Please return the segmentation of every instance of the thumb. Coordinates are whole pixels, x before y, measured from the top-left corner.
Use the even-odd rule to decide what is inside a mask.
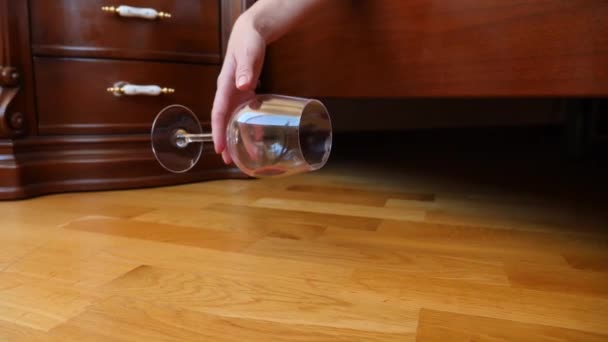
[[[242,91],[247,90],[253,90],[256,88],[262,61],[264,52],[255,47],[245,48],[242,53],[236,55],[236,66],[237,64],[235,75],[236,88]]]

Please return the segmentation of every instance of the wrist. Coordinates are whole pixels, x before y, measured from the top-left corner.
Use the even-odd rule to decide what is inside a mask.
[[[263,39],[266,45],[270,43],[275,39],[273,34],[272,29],[271,19],[261,13],[254,8],[250,8],[249,10],[240,15],[235,24],[235,29],[237,26],[241,29],[249,31],[253,30],[255,32]]]

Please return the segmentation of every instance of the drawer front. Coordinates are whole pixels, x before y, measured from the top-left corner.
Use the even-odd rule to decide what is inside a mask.
[[[220,17],[218,0],[127,0],[123,1],[119,0],[30,0],[31,6],[33,53],[38,55],[114,57],[139,58],[204,62],[218,62],[220,58]],[[146,19],[131,17],[122,17],[116,13],[103,11],[101,7],[125,5],[140,8],[150,8],[171,14],[171,18],[157,19]]]
[[[34,60],[36,75],[36,91],[40,134],[113,134],[148,133],[156,114],[168,105],[179,104],[189,107],[198,115],[204,127],[209,127],[211,109],[219,67],[210,65],[173,64],[169,63],[86,59],[62,59],[38,57]],[[155,85],[174,89],[175,92],[155,96],[147,95],[127,95],[117,96],[107,90],[118,82],[124,82],[135,85]]]

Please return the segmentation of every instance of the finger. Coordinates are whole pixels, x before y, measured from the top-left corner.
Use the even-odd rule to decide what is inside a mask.
[[[212,135],[216,153],[221,153],[225,148],[225,131],[228,112],[230,108],[232,94],[236,91],[232,81],[234,74],[234,64],[228,60],[227,60],[221,71],[217,81],[217,88],[211,113]]]
[[[264,57],[264,50],[258,45],[252,44],[254,45],[247,46],[235,55],[236,61],[236,87],[240,90],[253,90],[257,87],[263,61]]]
[[[232,159],[230,155],[227,150],[224,150],[222,153],[222,158],[225,164],[230,164],[232,163]]]

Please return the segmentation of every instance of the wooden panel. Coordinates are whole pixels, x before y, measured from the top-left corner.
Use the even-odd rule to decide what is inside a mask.
[[[372,218],[358,217],[328,213],[315,213],[306,211],[294,210],[262,208],[257,208],[244,206],[215,204],[206,207],[206,209],[226,215],[232,215],[237,211],[240,217],[252,220],[267,220],[279,223],[302,224],[323,226],[340,227],[351,229],[370,230],[375,230],[382,220]],[[258,192],[260,197],[265,193]]]
[[[104,218],[93,218],[69,223],[64,228],[71,229],[109,235],[114,235],[123,237],[147,240],[160,241],[167,243],[205,248],[227,250],[239,250],[251,243],[251,237],[243,236],[238,234],[198,228],[164,224],[159,224],[118,219]]]
[[[481,259],[488,263],[500,263],[506,260],[513,260],[544,264],[563,264],[564,260],[557,251],[546,251],[542,249],[538,250],[530,247],[526,248],[510,248],[509,244],[502,245],[506,242],[510,242],[507,234],[501,234],[500,245],[496,246],[491,241],[492,233],[488,233],[473,227],[468,226],[463,229],[471,231],[472,235],[476,236],[471,242],[453,237],[453,231],[447,226],[440,226],[436,229],[417,222],[394,221],[399,230],[403,229],[403,233],[385,233],[382,224],[377,232],[358,231],[335,228],[328,228],[320,238],[321,241],[340,246],[375,246],[389,250],[400,250],[405,249],[413,251],[419,251],[423,253],[431,251],[438,255],[443,255],[458,258],[476,258]],[[431,231],[431,236],[437,234],[437,237],[429,239],[425,231]],[[447,244],[440,242],[445,240],[454,242]],[[474,240],[483,240],[478,243]],[[483,241],[489,237],[489,241]]]
[[[127,135],[56,137],[47,137],[31,138],[13,143],[0,143],[0,199],[21,198],[56,192],[127,188],[173,184],[212,179],[237,177],[244,179],[244,175],[233,166],[224,165],[220,156],[213,153],[207,153],[190,172],[178,175],[169,173],[158,164],[152,153],[148,134],[141,135]],[[11,150],[17,155],[17,159],[13,159]],[[210,150],[210,145],[205,149]]]
[[[513,262],[505,264],[505,270],[513,287],[572,294],[580,293],[584,293],[588,296],[594,296],[608,298],[608,274],[605,272],[596,272],[585,270],[576,270],[569,267],[559,266],[547,267],[547,265],[535,265],[527,263],[522,263]]]
[[[2,235],[3,247],[0,251],[0,270],[3,270],[13,263],[41,245],[47,238],[46,234],[41,233],[36,229],[37,225],[33,225],[18,218],[15,220],[15,216],[19,217],[20,211],[22,215],[24,211],[19,208],[0,208],[0,214],[3,218],[3,222],[2,227],[5,232]],[[49,229],[45,232],[53,232],[53,229]]]
[[[397,0],[328,1],[325,9],[318,12],[292,33],[270,46],[262,84],[267,91],[305,96],[328,97],[511,96],[603,96],[608,94],[608,26],[605,20],[608,15],[608,2],[600,0],[469,0],[465,1],[449,0],[401,1]]]
[[[219,0],[128,0],[124,5],[152,8],[172,14],[171,18],[159,20],[150,20],[120,17],[113,13],[102,12],[101,7],[111,5],[119,6],[119,2],[97,0],[93,1],[65,0],[54,1],[32,0],[31,5],[33,51],[38,55],[85,56],[120,57],[211,62],[218,63],[220,54]]]
[[[6,321],[30,328],[47,331],[84,310],[95,299],[94,295],[59,285],[50,281],[43,281],[13,273],[1,272],[0,277],[0,321]]]
[[[257,217],[253,215],[247,215],[247,210],[239,210],[248,207],[230,206],[226,207],[233,210],[229,213],[217,212],[211,208],[197,209],[175,208],[170,208],[155,210],[133,218],[138,221],[168,224],[189,227],[203,227],[214,230],[219,231],[238,233],[248,236],[258,238],[264,236],[271,236],[280,237],[285,239],[304,240],[312,240],[319,236],[324,230],[324,226],[304,223],[293,223],[283,220],[274,220],[270,217],[267,218]],[[180,213],[181,219],[175,220],[175,213]],[[233,215],[236,211],[240,215]]]
[[[527,97],[509,98],[471,98],[465,97],[443,98],[428,98],[394,98],[390,99],[366,98],[321,98],[331,115],[334,132],[379,131],[418,130],[432,128],[452,128],[508,126],[552,125],[560,125],[564,123],[565,109],[563,100],[554,98],[531,98]],[[381,119],[370,120],[372,113],[381,113]]]
[[[457,342],[463,341],[491,342],[510,341],[529,342],[582,341],[593,342],[606,341],[608,336],[595,334],[574,330],[542,325],[521,323],[507,320],[465,315],[439,311],[423,309],[420,315],[417,337],[418,342],[448,341]]]
[[[264,341],[295,341],[319,341],[336,342],[369,341],[373,342],[390,341],[414,341],[414,335],[366,332],[359,330],[324,327],[301,324],[284,324],[262,320],[215,316],[189,310],[156,305],[151,302],[140,301],[122,297],[116,297],[92,306],[85,312],[66,324],[51,331],[51,336],[71,340],[104,341],[113,341],[116,336],[131,336],[134,340],[158,341],[168,339],[179,341]]]
[[[395,248],[388,246],[369,246],[361,244],[360,246],[337,246],[333,243],[296,241],[286,239],[264,238],[252,244],[245,249],[245,253],[299,261],[331,265],[346,265],[358,269],[370,269],[381,270],[394,274],[411,276],[412,278],[419,277],[445,279],[466,280],[478,283],[500,285],[507,285],[508,281],[501,263],[490,260],[478,260],[474,257],[458,257],[440,254],[407,247]],[[369,264],[369,260],[374,260],[372,268]]]
[[[123,243],[110,249],[109,253],[114,257],[137,261],[143,265],[151,265],[164,268],[189,272],[193,271],[213,275],[228,275],[234,278],[243,277],[244,279],[262,277],[285,279],[296,279],[308,281],[319,281],[337,283],[345,282],[350,278],[353,269],[343,265],[339,266],[296,261],[288,259],[278,259],[234,252],[229,252],[203,248],[149,241],[125,239]],[[99,235],[94,236],[98,239]]]
[[[98,287],[110,281],[135,268],[139,265],[129,260],[118,258],[104,253],[100,250],[112,244],[112,240],[106,239],[100,239],[94,243],[90,239],[86,240],[73,235],[68,240],[58,237],[62,231],[57,230],[49,243],[44,244],[21,258],[5,269],[5,272],[16,273],[37,279],[48,279],[68,287],[83,290],[94,290]],[[87,244],[88,248],[78,248],[83,242]]]
[[[19,325],[12,323],[4,322],[0,327],[0,339],[4,341],[17,341],[46,342],[51,341],[46,333],[30,328]]]
[[[389,199],[397,199],[430,204],[434,201],[434,194],[400,192],[374,191],[343,187],[306,185],[293,185],[287,187],[285,191],[279,194],[272,194],[278,198],[308,200],[316,200],[320,194],[323,194],[324,201],[328,202],[332,202],[356,204],[361,204],[380,207],[385,205]]]
[[[411,323],[417,312],[414,308],[396,305],[391,302],[382,302],[383,297],[363,294],[355,299],[349,291],[341,291],[336,286],[306,279],[281,278],[273,276],[260,275],[241,279],[223,273],[215,274],[177,271],[149,266],[141,266],[110,283],[102,289],[113,295],[132,297],[156,303],[165,306],[170,305],[208,314],[239,318],[256,319],[286,324],[299,324],[305,322],[310,325],[332,328],[360,329],[368,332],[402,334],[406,335],[414,332],[415,327]],[[360,325],[361,321],[366,321],[366,325]]]
[[[608,253],[606,253],[606,249],[602,250],[592,249],[593,250],[585,249],[581,249],[574,251],[568,251],[563,254],[565,259],[569,265],[576,269],[608,272]]]
[[[604,298],[593,298],[584,296],[582,292],[572,295],[483,284],[467,281],[405,276],[399,273],[392,273],[373,271],[355,271],[353,278],[364,289],[375,291],[393,298],[403,306],[418,306],[429,309],[496,318],[500,319],[586,331],[598,334],[608,335],[608,329],[605,318],[601,313],[608,311],[608,301]]]
[[[36,90],[38,98],[39,130],[41,134],[149,133],[154,118],[164,107],[177,103],[188,107],[198,115],[203,124],[208,126],[210,121],[210,113],[218,70],[217,66],[207,66],[145,62],[102,60],[35,58],[35,67],[37,75]],[[175,89],[175,93],[156,96],[115,96],[105,90],[120,81],[142,85],[152,84]]]
[[[336,214],[346,216],[381,219],[414,220],[422,220],[425,214],[424,210],[414,209],[405,210],[385,207],[374,207],[352,204],[323,202],[319,201],[295,200],[289,199],[261,198],[255,202],[254,206],[262,208],[277,209],[284,209],[296,211],[302,211],[323,214]]]

